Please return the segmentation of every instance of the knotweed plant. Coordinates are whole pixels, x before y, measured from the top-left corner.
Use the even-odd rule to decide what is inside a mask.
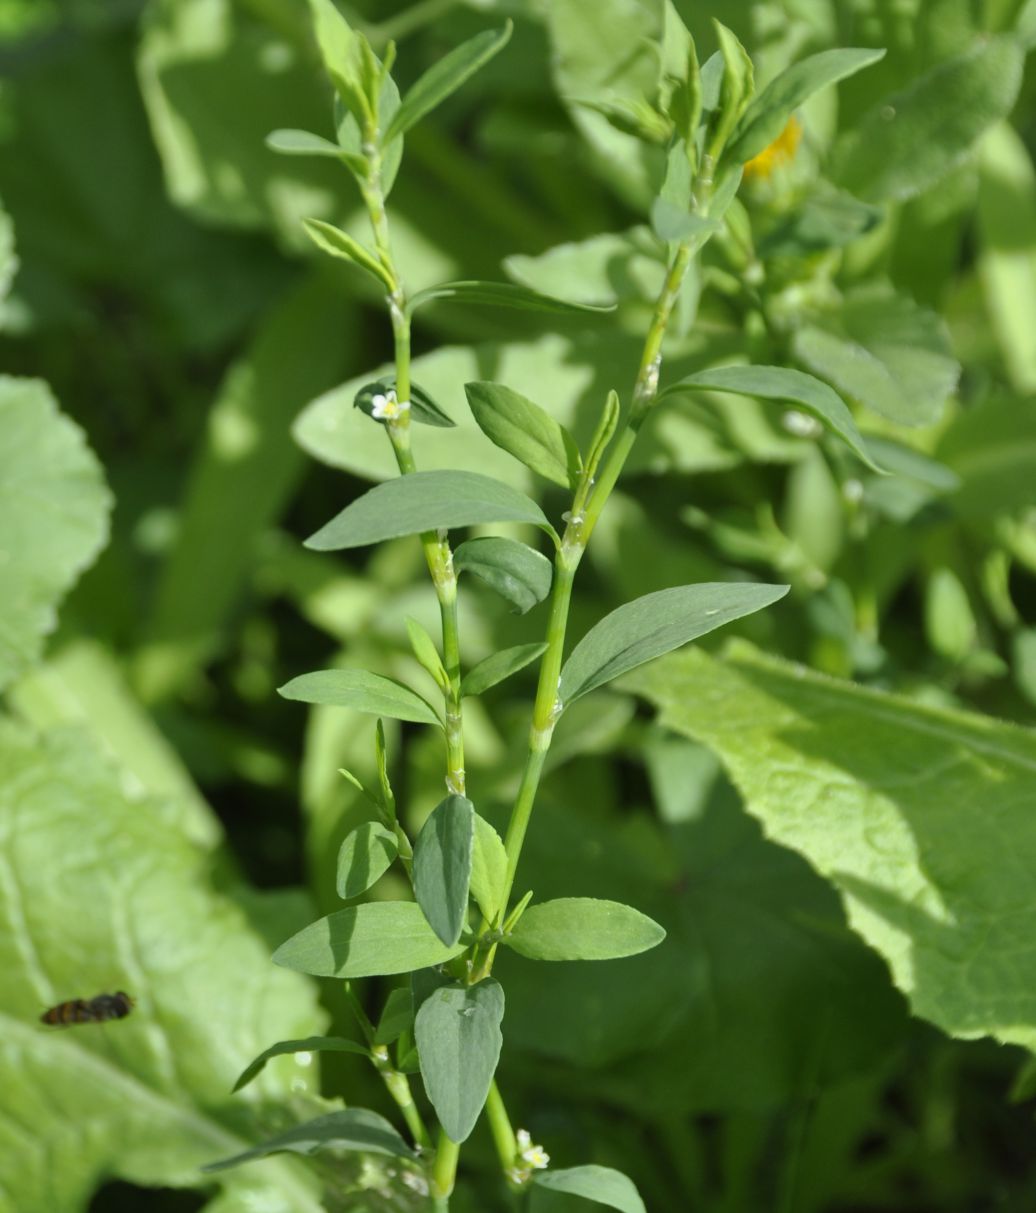
[[[345,1149],[392,1156],[438,1211],[448,1209],[465,1141],[484,1114],[499,1158],[501,1183],[516,1191],[536,1185],[630,1213],[645,1209],[631,1180],[607,1166],[550,1167],[549,1148],[513,1124],[495,1077],[505,1039],[506,991],[493,973],[500,948],[533,962],[612,962],[664,944],[664,930],[633,906],[577,896],[538,902],[521,880],[521,856],[556,724],[576,700],[638,666],[782,598],[787,586],[734,582],[682,585],[649,594],[614,610],[579,637],[568,636],[571,592],[583,556],[647,417],[674,394],[702,388],[791,403],[872,463],[846,407],[829,386],[801,372],[770,366],[719,366],[666,386],[662,373],[662,344],[690,271],[708,241],[723,230],[747,163],[759,174],[797,138],[796,110],[815,91],[868,65],[882,52],[835,49],[798,63],[756,94],[752,62],[732,32],[717,23],[718,51],[700,67],[692,39],[671,8],[657,56],[658,92],[654,106],[606,105],[606,118],[665,152],[650,222],[666,271],[636,367],[601,400],[596,430],[584,448],[546,409],[500,382],[467,383],[467,402],[486,439],[568,494],[567,509],[552,519],[533,498],[489,476],[461,470],[420,470],[420,426],[451,427],[450,414],[411,378],[411,322],[416,311],[433,300],[554,312],[596,312],[593,323],[609,324],[607,309],[565,302],[510,283],[453,280],[410,295],[395,255],[385,203],[401,164],[406,132],[506,45],[511,27],[481,33],[432,66],[402,98],[392,76],[394,46],[380,60],[365,37],[351,29],[330,0],[311,0],[316,40],[334,91],[335,142],[305,131],[276,131],[269,144],[282,153],[336,158],[356,181],[370,220],[370,245],[325,222],[307,221],[306,230],[322,251],[363,268],[383,289],[394,342],[394,372],[359,391],[355,404],[383,429],[401,475],[364,492],[306,542],[313,550],[342,551],[409,536],[421,544],[438,601],[442,643],[411,621],[412,652],[442,692],[439,704],[398,681],[354,668],[302,673],[280,690],[290,700],[349,708],[373,715],[378,779],[373,788],[356,781],[374,815],[345,838],[339,854],[337,892],[350,905],[307,926],[275,951],[276,964],[345,984],[365,1044],[334,1036],[279,1042],[254,1061],[238,1082],[244,1086],[272,1056],[299,1051],[346,1050],[367,1056],[396,1104],[405,1134],[374,1111],[350,1107],[302,1124],[215,1169],[285,1150]],[[464,704],[533,662],[540,663],[524,765],[503,838],[478,810],[478,794],[466,781]],[[407,835],[390,781],[383,718],[418,723],[442,737],[445,794],[413,839]],[[540,607],[546,617],[542,641],[500,651],[466,669],[458,617],[458,578],[465,572],[487,584],[523,613]],[[408,974],[374,1022],[349,986],[357,978]],[[413,892],[412,900],[358,900],[396,863]],[[458,531],[495,524],[527,524],[542,536],[536,546],[492,534],[458,542]]]

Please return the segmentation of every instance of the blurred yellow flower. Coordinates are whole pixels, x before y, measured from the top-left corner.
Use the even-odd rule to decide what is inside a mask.
[[[747,162],[744,167],[744,178],[749,179],[768,179],[775,169],[787,163],[794,157],[801,138],[802,126],[796,117],[792,116],[776,139],[761,152]]]

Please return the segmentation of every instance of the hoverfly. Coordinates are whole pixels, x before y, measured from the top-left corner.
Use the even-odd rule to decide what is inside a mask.
[[[43,1023],[59,1026],[70,1026],[75,1024],[98,1023],[126,1017],[134,1007],[134,1000],[122,990],[112,994],[102,994],[90,999],[76,999],[63,1002],[45,1011],[40,1018]]]

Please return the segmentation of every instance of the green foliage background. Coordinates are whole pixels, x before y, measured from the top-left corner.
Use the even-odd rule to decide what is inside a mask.
[[[513,1111],[559,1163],[598,1162],[626,1170],[652,1210],[961,1213],[1032,1209],[1036,1196],[1027,1056],[1036,1039],[1036,233],[1036,93],[1025,56],[1036,39],[1036,5],[1007,0],[739,0],[719,6],[676,5],[707,55],[718,15],[752,51],[763,83],[803,55],[837,46],[886,47],[883,61],[808,102],[795,158],[750,181],[681,303],[664,382],[738,359],[798,367],[825,379],[849,401],[883,477],[774,403],[695,388],[660,405],[598,530],[576,589],[573,636],[628,599],[686,581],[788,580],[789,599],[746,621],[727,657],[716,638],[585,697],[562,718],[522,870],[538,899],[577,895],[629,900],[667,928],[663,948],[603,966],[499,964],[508,1002],[501,1075]],[[305,712],[273,694],[293,674],[346,659],[420,686],[406,617],[435,632],[435,601],[411,539],[343,559],[301,549],[298,541],[395,465],[383,434],[351,402],[392,353],[380,302],[365,277],[308,249],[300,220],[315,216],[363,236],[360,202],[336,164],[267,150],[272,128],[331,129],[330,110],[302,0],[0,0],[0,350],[0,684],[0,1211],[381,1210],[421,1207],[404,1176],[378,1159],[304,1167],[281,1157],[213,1177],[198,1168],[327,1109],[333,1096],[391,1113],[375,1077],[347,1052],[307,1063],[280,1056],[239,1096],[229,1092],[243,1066],[274,1041],[349,1027],[335,992],[270,965],[272,949],[317,914],[334,910],[338,842],[370,813],[337,768],[373,775],[371,720],[333,707]],[[560,296],[619,307],[592,320],[444,306],[421,311],[414,376],[458,423],[416,435],[420,466],[489,472],[531,492],[529,473],[483,439],[468,412],[463,383],[496,379],[539,401],[586,440],[609,388],[627,392],[663,267],[645,219],[662,163],[599,111],[643,98],[663,9],[655,0],[425,1],[408,10],[372,1],[349,11],[375,41],[397,38],[404,82],[464,38],[513,16],[512,43],[460,93],[412,132],[390,206],[396,250],[412,291],[452,278],[505,278]],[[469,777],[481,812],[499,822],[519,774],[531,676],[523,672],[467,708]],[[469,577],[461,602],[466,664],[542,636],[537,612],[518,617]],[[407,821],[418,825],[442,794],[434,743],[411,729],[390,737]],[[51,1003],[122,987],[138,1000],[126,1023],[55,1035],[36,1022]],[[488,1137],[478,1128],[466,1153],[458,1211],[502,1208]],[[540,1191],[537,1211],[581,1206]]]

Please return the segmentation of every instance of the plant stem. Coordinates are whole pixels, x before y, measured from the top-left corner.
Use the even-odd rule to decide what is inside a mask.
[[[372,1051],[375,1065],[387,1089],[400,1111],[409,1129],[416,1146],[423,1148],[430,1148],[431,1140],[414,1100],[407,1075],[397,1070],[391,1065],[387,1048],[383,1046],[376,1046]]]
[[[448,1199],[453,1190],[460,1149],[460,1145],[454,1142],[440,1129],[438,1143],[432,1168],[431,1183],[431,1192],[435,1205],[436,1213],[448,1210]]]
[[[449,680],[444,692],[447,762],[446,784],[450,792],[463,795],[466,789],[464,758],[460,647],[457,607],[457,582],[450,545],[445,533],[423,532],[420,538],[439,604],[444,664]],[[389,272],[395,285],[387,296],[393,334],[397,402],[408,402],[411,395],[411,332],[405,292],[396,270],[392,256],[381,176],[380,158],[374,154],[370,158],[370,177],[364,193],[379,259]],[[386,427],[401,475],[412,474],[417,470],[410,443],[411,410],[407,408],[388,421]]]
[[[485,1107],[486,1116],[502,1168],[505,1174],[514,1167],[518,1151],[516,1137],[498,1087],[494,1079],[491,1083]]]

